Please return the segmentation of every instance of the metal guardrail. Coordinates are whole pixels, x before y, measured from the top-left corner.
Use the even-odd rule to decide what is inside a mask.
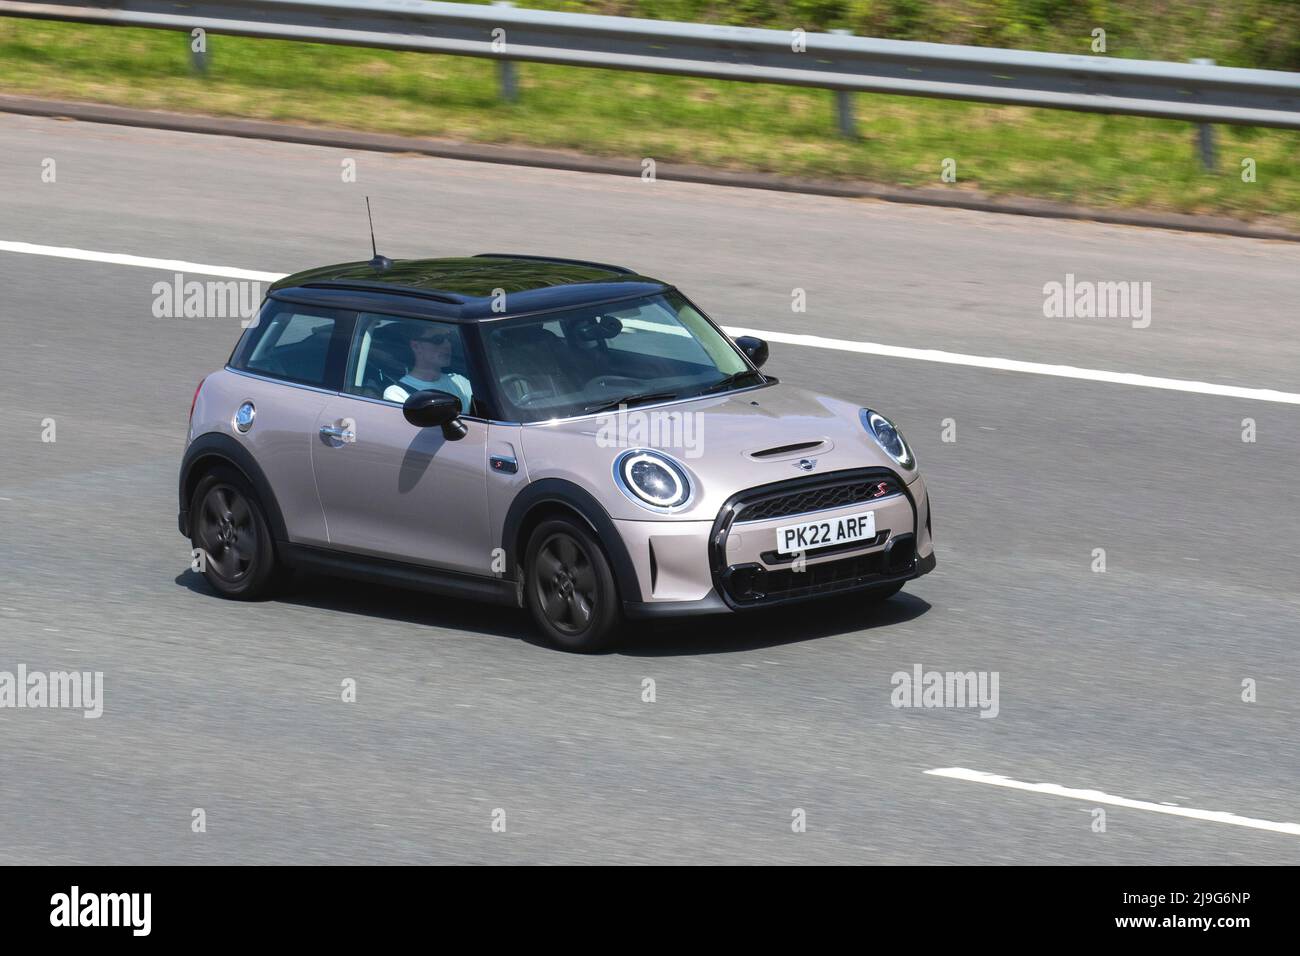
[[[1300,129],[1300,74],[1261,70],[873,39],[853,36],[706,25],[416,0],[47,0],[39,2],[0,1],[0,15],[225,34],[490,58],[506,63],[525,61],[831,89],[1164,118],[1201,123],[1222,123]]]

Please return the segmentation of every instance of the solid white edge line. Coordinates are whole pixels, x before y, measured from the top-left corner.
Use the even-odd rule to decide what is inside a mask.
[[[1291,835],[1300,836],[1300,823],[1283,823],[1245,817],[1225,811],[1210,811],[1169,805],[1120,797],[1093,790],[1070,788],[1048,783],[1028,783],[985,772],[955,767],[923,771],[930,775],[1085,801],[1092,803],[1123,807],[1211,822],[1229,824]]]
[[[906,359],[1065,378],[1288,404],[1300,404],[1300,394],[1268,389],[1257,389],[1188,380],[1175,379],[999,358],[829,338],[819,336],[727,327],[723,330],[730,336],[755,335],[772,342]]]
[[[86,261],[157,269],[175,272],[191,272],[200,274],[255,281],[273,282],[285,276],[280,274],[228,267],[215,266],[179,260],[171,260],[79,249],[0,240],[0,251],[82,260]]]
[[[768,331],[736,327],[723,327],[728,336],[755,335],[771,342],[863,354],[1098,382],[1287,404],[1300,404],[1300,394],[1268,389],[1260,389],[1049,364],[830,338],[821,336]],[[256,281],[274,282],[287,275],[190,262],[0,240],[0,251],[48,256]]]

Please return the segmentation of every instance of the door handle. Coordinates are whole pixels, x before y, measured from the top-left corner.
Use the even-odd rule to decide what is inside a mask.
[[[320,428],[319,432],[323,438],[336,440],[343,443],[355,443],[356,439],[356,434],[354,430],[342,426],[326,425]]]

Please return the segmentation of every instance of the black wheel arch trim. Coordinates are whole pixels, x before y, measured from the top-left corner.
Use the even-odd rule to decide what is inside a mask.
[[[279,550],[287,566],[335,576],[438,594],[459,599],[487,602],[514,607],[521,607],[514,584],[505,580],[333,549],[284,543]]]
[[[642,598],[638,577],[630,555],[611,518],[592,494],[573,482],[558,478],[545,478],[529,484],[514,498],[503,523],[501,546],[507,558],[506,575],[520,581],[517,539],[527,517],[538,507],[556,504],[576,513],[585,521],[609,557],[621,600],[625,602],[640,602]]]
[[[228,435],[213,432],[198,436],[188,445],[182,460],[178,485],[179,507],[178,526],[182,535],[189,537],[189,491],[194,468],[203,459],[217,458],[241,472],[253,487],[269,523],[272,537],[276,542],[288,542],[287,530],[280,507],[269,482],[249,451]]]

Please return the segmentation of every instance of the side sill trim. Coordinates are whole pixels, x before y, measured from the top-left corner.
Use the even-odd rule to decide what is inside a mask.
[[[292,567],[459,598],[520,607],[519,592],[516,582],[502,578],[480,576],[328,549],[278,541],[276,545],[278,554]]]

